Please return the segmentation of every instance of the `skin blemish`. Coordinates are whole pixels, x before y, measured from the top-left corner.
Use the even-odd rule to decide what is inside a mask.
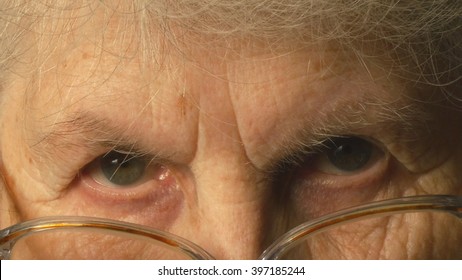
[[[182,118],[186,117],[187,109],[187,101],[185,95],[185,93],[183,92],[178,99],[177,104],[177,106],[179,109]]]

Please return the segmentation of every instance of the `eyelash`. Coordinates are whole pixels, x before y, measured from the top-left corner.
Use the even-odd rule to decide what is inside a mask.
[[[276,174],[276,176],[284,176],[284,174],[292,174],[294,170],[299,168],[305,165],[314,159],[318,155],[322,153],[324,148],[323,143],[328,140],[324,140],[319,144],[315,146],[305,147],[302,148],[285,156],[279,160],[277,162],[270,170],[269,174]]]
[[[148,180],[147,175],[154,166],[154,161],[152,157],[147,156],[147,154],[134,151],[131,148],[129,153],[126,149],[117,148],[109,151],[94,159],[80,171],[81,175],[91,176],[92,180],[101,185],[105,186],[106,184],[113,187],[119,186],[122,187],[126,185],[130,186],[134,184],[141,184],[143,180]],[[127,182],[120,184],[113,183],[112,180],[117,180],[122,172],[122,179],[124,179],[123,173],[128,173],[124,175],[127,177],[133,175],[124,170],[128,165],[129,171],[139,171],[139,174],[134,174],[140,178],[135,178],[134,182]],[[135,169],[132,168],[134,164]]]
[[[373,164],[383,158],[387,159],[388,155],[382,147],[373,140],[358,136],[350,135],[345,136],[339,136],[331,137],[321,142],[319,145],[298,151],[285,157],[276,165],[275,172],[278,176],[292,177],[296,172],[302,168],[309,169],[313,172],[318,171],[324,171],[324,176],[353,176],[369,168]],[[370,149],[370,154],[361,155],[366,158],[359,158],[361,166],[355,167],[351,170],[341,170],[341,168],[335,167],[330,156],[337,156],[336,152],[340,151],[340,157],[345,150],[348,158],[348,147],[354,153],[360,146],[365,146],[366,149]],[[345,164],[352,163],[347,160]],[[336,163],[342,163],[342,160]]]

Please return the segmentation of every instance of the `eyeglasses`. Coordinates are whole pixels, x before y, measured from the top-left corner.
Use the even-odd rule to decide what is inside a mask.
[[[305,223],[291,230],[277,240],[261,254],[260,259],[462,259],[462,196],[454,196],[433,195],[431,196],[418,196],[380,201],[336,212]],[[106,219],[81,217],[52,217],[23,222],[0,231],[0,259],[186,259],[213,259],[212,255],[197,245],[173,234],[134,224]]]

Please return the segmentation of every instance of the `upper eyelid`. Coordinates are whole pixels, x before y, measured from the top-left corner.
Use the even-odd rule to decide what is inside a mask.
[[[105,156],[112,152],[116,152],[117,153],[127,155],[122,163],[127,162],[133,159],[143,159],[149,165],[153,163],[165,163],[166,160],[162,159],[158,155],[154,155],[150,153],[132,148],[128,149],[123,147],[114,147],[101,156]]]
[[[363,139],[367,141],[371,144],[378,149],[383,150],[381,146],[377,144],[377,141],[372,140],[368,137],[360,135],[331,135],[318,143],[314,145],[306,146],[302,146],[302,148],[294,151],[286,155],[280,159],[278,161],[272,168],[270,173],[276,173],[295,167],[300,166],[310,160],[309,159],[314,157],[326,151],[326,149],[330,148],[329,142],[334,145],[334,139],[343,138],[351,138],[355,137]]]
[[[320,153],[324,151],[327,146],[324,143],[331,137],[329,137],[315,145],[302,145],[301,148],[292,151],[284,155],[276,161],[277,162],[268,168],[270,174],[273,173],[279,173],[284,172],[288,169],[294,168],[295,167],[300,166],[304,163],[311,157],[313,157]]]
[[[106,155],[112,152],[116,152],[122,154],[124,154],[131,157],[131,158],[144,157],[149,156],[149,153],[142,151],[136,148],[117,147],[113,147],[104,154],[105,155]]]

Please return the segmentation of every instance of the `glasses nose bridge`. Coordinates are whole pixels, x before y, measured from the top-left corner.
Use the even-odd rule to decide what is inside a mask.
[[[200,220],[200,226],[196,234],[193,234],[192,241],[198,244],[217,259],[257,259],[264,250],[266,244],[265,240],[267,228],[265,214],[262,210],[257,207],[248,205],[239,205],[239,210],[233,207],[229,209],[222,209],[216,208],[206,214],[201,215]],[[213,216],[214,211],[217,215]]]
[[[14,243],[9,241],[4,242],[6,243],[1,244],[2,242],[0,239],[0,260],[6,260],[10,259],[12,247],[14,246]]]

